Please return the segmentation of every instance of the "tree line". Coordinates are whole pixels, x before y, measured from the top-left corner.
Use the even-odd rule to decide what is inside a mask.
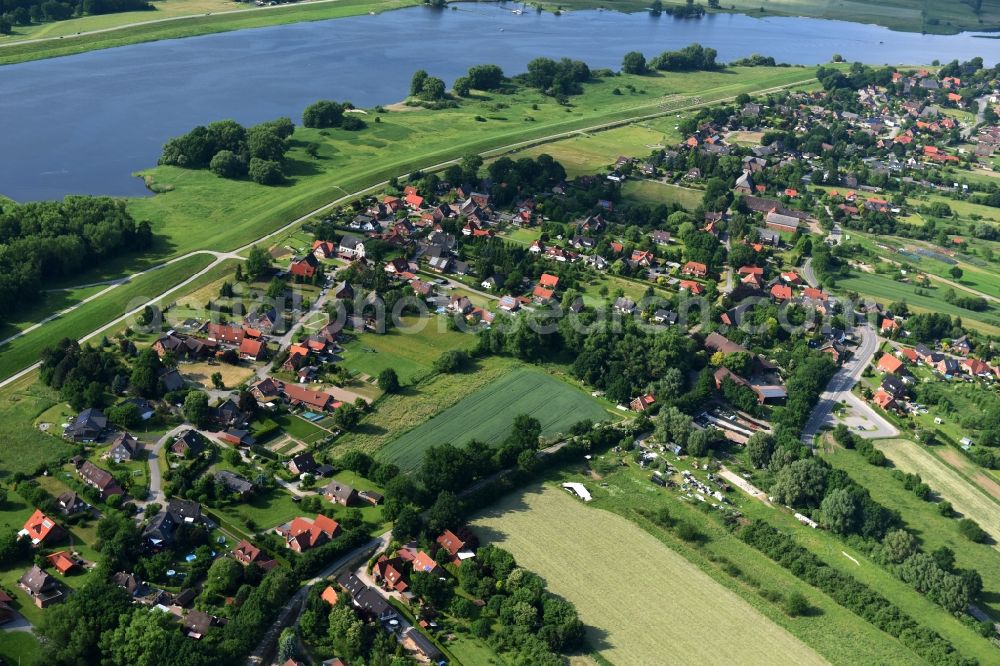
[[[64,200],[26,203],[0,202],[0,318],[38,300],[43,287],[50,281],[74,276],[124,254],[146,249],[152,244],[153,234],[148,222],[135,223],[124,202],[107,197],[68,196]]]

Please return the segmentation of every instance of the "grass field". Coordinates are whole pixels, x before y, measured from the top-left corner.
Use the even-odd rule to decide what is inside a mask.
[[[220,179],[207,171],[194,171],[160,166],[145,173],[160,186],[171,185],[174,190],[128,203],[136,219],[149,219],[162,241],[157,250],[165,256],[208,246],[219,249],[236,247],[343,195],[378,183],[389,178],[473,152],[482,152],[609,122],[621,121],[690,106],[694,97],[705,103],[749,92],[810,80],[813,68],[739,68],[716,73],[672,73],[649,77],[619,76],[585,85],[585,94],[572,98],[569,108],[535,91],[523,89],[502,98],[507,106],[500,115],[491,109],[497,102],[487,96],[465,101],[456,109],[379,113],[381,122],[372,122],[361,132],[297,128],[287,160],[289,184],[278,187],[262,187],[249,182]],[[647,94],[613,95],[612,89],[631,83],[644,88]],[[242,224],[223,227],[203,224],[204,219],[240,219]],[[663,133],[644,129],[650,138],[643,143],[660,143]],[[317,159],[306,154],[307,145],[314,142],[320,145]],[[486,117],[486,122],[476,121],[476,116]]]
[[[607,660],[620,665],[663,663],[813,664],[826,663],[814,651],[662,543],[622,517],[587,507],[560,489],[551,486],[535,487],[504,498],[472,523],[483,542],[496,543],[511,551],[520,564],[546,578],[550,590],[574,603],[587,628],[591,647]]]
[[[519,364],[505,357],[491,357],[478,361],[474,370],[468,373],[435,375],[415,385],[404,387],[400,393],[386,395],[379,401],[377,410],[366,416],[358,428],[341,438],[334,450],[338,454],[356,448],[372,454],[410,429],[417,427],[478,389],[502,377]]]
[[[375,377],[386,368],[394,368],[402,384],[410,384],[433,371],[433,362],[445,351],[452,349],[469,349],[476,344],[476,336],[456,331],[448,330],[445,317],[422,318],[408,317],[403,319],[403,329],[393,328],[383,335],[363,333],[344,345],[342,366],[351,371]]]
[[[0,449],[0,476],[16,472],[31,473],[40,465],[50,463],[68,454],[73,449],[59,437],[40,432],[33,424],[38,416],[57,403],[58,397],[55,392],[37,382],[37,373],[31,373],[0,390],[0,441],[3,445]]]
[[[82,305],[77,309],[42,326],[0,348],[0,377],[5,377],[36,362],[42,349],[65,337],[78,338],[94,330],[129,309],[140,305],[170,285],[178,283],[211,263],[211,257],[198,255],[181,260],[148,274],[143,275],[128,283],[119,286],[99,298]]]
[[[622,187],[622,194],[625,199],[633,200],[639,203],[654,206],[661,204],[667,204],[676,203],[688,210],[693,210],[701,203],[704,195],[703,191],[650,180],[628,180]]]
[[[954,316],[961,317],[964,325],[991,335],[1000,335],[1000,316],[995,305],[991,304],[988,310],[981,312],[967,310],[945,302],[943,296],[946,289],[940,286],[929,290],[933,297],[915,294],[916,285],[897,282],[888,277],[874,274],[856,274],[852,277],[838,280],[837,285],[840,289],[857,292],[863,296],[869,296],[885,304],[905,300],[912,311],[921,312],[939,312]],[[973,295],[966,292],[956,291],[963,295]]]
[[[876,444],[895,465],[905,471],[919,474],[928,485],[951,503],[957,511],[974,520],[1000,544],[1000,501],[990,496],[980,488],[971,483],[919,445],[907,440],[886,440]]]
[[[310,444],[328,435],[329,433],[297,415],[286,414],[274,417],[274,419],[288,434],[303,442]]]
[[[379,458],[396,464],[404,471],[413,470],[419,466],[424,451],[431,446],[446,443],[460,445],[474,439],[487,445],[495,445],[508,435],[514,418],[521,414],[527,414],[541,421],[544,436],[566,431],[575,422],[586,419],[597,421],[608,418],[608,413],[599,403],[584,393],[535,369],[523,367],[513,371],[502,378],[478,390],[425,423],[408,432],[379,451]]]
[[[22,666],[33,666],[42,664],[41,645],[32,633],[20,631],[16,632],[4,631],[0,633],[0,656],[5,662]]]
[[[913,492],[906,489],[901,482],[891,477],[891,468],[870,466],[857,452],[844,450],[838,446],[827,443],[823,456],[834,467],[844,470],[857,482],[869,490],[874,500],[899,512],[907,526],[922,540],[924,550],[930,552],[942,546],[950,548],[956,553],[956,566],[976,569],[983,578],[984,592],[981,597],[995,614],[1000,610],[1000,551],[987,544],[974,544],[959,534],[957,520],[939,515],[936,504],[921,500]],[[917,444],[899,441],[879,448],[917,448]],[[920,476],[936,491],[947,497],[950,493],[946,493],[921,471]],[[990,521],[991,515],[981,516],[968,515],[982,524]],[[904,465],[896,466],[911,473],[916,469]],[[1000,507],[994,506],[992,516],[1000,512]],[[936,465],[945,466],[935,459]]]

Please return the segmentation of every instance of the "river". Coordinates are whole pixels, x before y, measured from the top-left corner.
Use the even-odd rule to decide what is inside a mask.
[[[508,73],[519,73],[534,56],[573,57],[596,67],[618,68],[625,51],[642,50],[648,57],[695,42],[718,49],[722,62],[759,53],[793,64],[818,64],[838,53],[853,62],[926,64],[982,56],[990,66],[1000,58],[1000,41],[964,34],[943,36],[896,32],[878,26],[805,18],[753,18],[739,14],[714,14],[696,21],[603,11],[576,11],[558,16],[530,11],[514,16],[509,5],[468,4],[445,10],[416,7],[379,14],[279,26],[141,44],[0,67],[0,193],[20,201],[59,198],[67,194],[105,194],[140,197],[148,193],[132,172],[154,165],[164,140],[212,120],[232,118],[247,125],[287,114],[298,122],[303,107],[320,98],[347,100],[366,107],[398,101],[405,95],[412,72],[421,67],[450,82],[475,63],[498,63]]]

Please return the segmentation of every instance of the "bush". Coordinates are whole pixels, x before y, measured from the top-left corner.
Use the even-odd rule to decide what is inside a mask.
[[[211,160],[209,167],[212,172],[221,177],[232,179],[239,178],[247,174],[247,164],[241,157],[229,150],[220,150]]]
[[[959,521],[959,532],[968,539],[976,543],[984,543],[988,541],[989,536],[973,519],[965,518]]]
[[[792,617],[807,615],[811,609],[809,604],[805,597],[800,593],[794,592],[785,599],[783,606],[786,614]]]

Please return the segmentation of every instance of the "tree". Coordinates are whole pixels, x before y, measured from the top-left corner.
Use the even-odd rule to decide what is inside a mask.
[[[438,496],[434,503],[427,512],[427,522],[429,531],[436,536],[445,530],[455,528],[460,522],[462,517],[461,506],[456,496],[452,492],[443,491]]]
[[[696,457],[704,457],[710,454],[711,448],[715,441],[714,434],[715,430],[710,428],[692,430],[688,437],[686,445],[686,452],[690,455]]]
[[[307,107],[303,113],[303,125],[308,128],[324,128],[337,127],[341,126],[344,119],[344,111],[350,106],[327,100],[321,100]]]
[[[297,638],[295,629],[291,627],[287,627],[281,631],[278,641],[277,662],[284,663],[290,660],[293,661],[297,651]]]
[[[264,185],[275,185],[281,183],[284,178],[280,164],[278,161],[252,157],[249,164],[249,175],[254,182]]]
[[[107,413],[107,417],[110,422],[122,428],[127,429],[136,427],[141,421],[141,417],[138,406],[130,401],[114,406],[108,409]]]
[[[223,378],[221,372],[214,372],[211,376],[211,380],[213,385],[215,389],[221,390],[225,388]]]
[[[915,553],[917,549],[917,545],[916,540],[910,532],[900,529],[895,529],[886,532],[882,542],[882,553],[884,557],[888,562],[897,564],[904,561]]]
[[[821,512],[823,523],[833,531],[842,534],[849,534],[856,530],[859,517],[859,506],[853,493],[847,488],[838,488],[829,492],[821,502]]]
[[[963,275],[963,270],[957,266],[953,266],[949,269],[949,273],[954,279],[959,280]]]
[[[255,245],[250,249],[246,263],[246,273],[250,281],[256,281],[270,270],[272,260],[271,256],[266,250]]]
[[[444,99],[446,92],[446,86],[443,80],[435,77],[427,77],[423,82],[418,96],[425,101],[435,101]]]
[[[767,467],[774,452],[774,439],[772,435],[766,432],[761,431],[751,435],[746,444],[746,448],[751,464],[757,469],[763,469]]]
[[[274,127],[263,124],[252,127],[248,132],[248,146],[251,159],[250,166],[253,171],[253,158],[265,161],[281,162],[288,147],[286,140],[278,132]]]
[[[378,375],[378,386],[387,393],[394,393],[398,392],[400,388],[400,384],[398,376],[396,372],[393,368],[386,368]]]
[[[231,179],[239,178],[247,174],[247,164],[242,158],[232,151],[226,150],[220,150],[211,160],[209,167],[212,172],[221,177]]]
[[[177,630],[176,620],[166,613],[152,612],[143,609],[134,611],[112,630],[105,633],[100,640],[101,651],[104,655],[103,663],[109,666],[164,666],[172,664],[201,664],[212,663],[212,650],[200,643],[197,650],[192,650],[190,640]]]
[[[623,59],[622,68],[622,72],[628,74],[634,74],[639,75],[647,73],[648,69],[645,57],[641,52],[633,51],[626,54]]]
[[[60,666],[84,666],[93,662],[92,657],[100,653],[99,644],[102,635],[115,629],[132,610],[131,600],[124,590],[103,577],[97,576],[67,597],[65,601],[45,610],[38,631],[45,640],[43,644],[44,656],[40,662]]]
[[[392,536],[393,540],[405,543],[419,536],[423,528],[423,522],[418,512],[410,506],[404,506],[400,511],[393,525],[392,532]]]
[[[469,353],[463,350],[454,349],[443,352],[439,358],[434,361],[434,368],[437,372],[444,373],[455,373],[464,370],[470,361]]]
[[[775,476],[771,491],[779,502],[794,507],[815,506],[823,496],[827,473],[827,468],[815,458],[807,458],[795,461],[781,468]]]
[[[411,591],[431,606],[438,609],[447,607],[454,593],[453,589],[447,579],[443,579],[437,575],[429,572],[414,571],[411,577]]]
[[[207,426],[210,418],[210,409],[208,405],[208,395],[200,391],[192,391],[187,394],[184,402],[183,411],[186,420],[193,423],[199,428],[203,428]]]
[[[807,599],[800,592],[792,592],[786,599],[784,603],[784,609],[787,614],[793,617],[807,615],[811,609]]]
[[[235,592],[239,586],[243,576],[243,567],[231,557],[220,557],[213,561],[208,571],[205,587],[211,594],[225,595]]]
[[[976,543],[986,543],[989,539],[989,535],[973,520],[969,518],[965,518],[959,521],[958,528],[960,533],[968,539]]]
[[[424,83],[429,76],[426,71],[421,69],[416,71],[413,75],[411,79],[410,92],[410,96],[415,97],[420,96]]]

